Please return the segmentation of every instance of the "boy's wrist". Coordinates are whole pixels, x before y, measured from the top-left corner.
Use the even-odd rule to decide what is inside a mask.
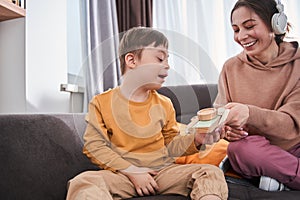
[[[198,143],[196,140],[196,138],[194,142],[196,148],[199,150],[205,150],[206,149],[206,145],[202,143]]]
[[[199,146],[203,144],[196,141],[198,140],[194,139],[194,143],[197,149],[198,149]]]
[[[130,165],[128,168],[121,170],[119,170],[120,172],[124,174],[131,173],[147,173],[153,170],[150,169],[145,167],[138,167],[134,165]]]

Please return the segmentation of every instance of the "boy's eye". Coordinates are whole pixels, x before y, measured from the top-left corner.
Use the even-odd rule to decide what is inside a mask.
[[[163,58],[157,57],[160,62],[164,61],[163,60]]]

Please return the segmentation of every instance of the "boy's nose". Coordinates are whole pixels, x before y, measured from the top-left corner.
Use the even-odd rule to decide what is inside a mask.
[[[163,63],[163,67],[168,70],[170,69],[170,65],[169,65],[168,61],[167,61]]]
[[[170,66],[168,63],[166,65],[165,63],[165,67],[168,71],[170,68]]]

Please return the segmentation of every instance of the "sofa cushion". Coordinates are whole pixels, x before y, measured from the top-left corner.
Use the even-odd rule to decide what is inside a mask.
[[[176,159],[176,163],[181,164],[190,164],[194,163],[199,164],[211,164],[216,166],[220,166],[219,165],[224,158],[226,156],[227,152],[228,141],[227,141],[223,139],[218,142],[213,144],[214,145],[206,145],[206,149],[197,153],[191,155],[185,156],[180,157]]]
[[[0,115],[0,133],[1,137],[0,158],[0,176],[2,180],[0,183],[0,189],[1,199],[26,199],[31,200],[64,199],[66,195],[66,189],[68,180],[81,172],[90,169],[95,169],[95,166],[91,164],[89,160],[82,153],[82,142],[79,138],[79,135],[75,132],[62,120],[54,116],[46,115]]]

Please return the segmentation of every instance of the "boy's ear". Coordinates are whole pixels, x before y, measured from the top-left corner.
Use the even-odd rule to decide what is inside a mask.
[[[125,56],[125,62],[127,66],[131,69],[135,68],[136,64],[135,55],[132,53],[127,53]]]

